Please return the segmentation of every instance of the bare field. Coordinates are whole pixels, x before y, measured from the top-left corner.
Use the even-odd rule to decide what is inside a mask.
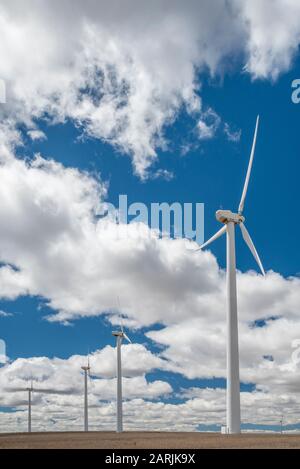
[[[92,432],[86,433],[76,432],[70,433],[48,433],[16,434],[0,434],[0,449],[115,449],[198,449],[242,448],[246,449],[265,448],[280,448],[285,449],[300,448],[300,435],[256,434],[245,434],[236,436],[234,435],[228,436],[215,433],[184,433],[150,432],[125,432],[121,434],[117,434],[113,432]]]

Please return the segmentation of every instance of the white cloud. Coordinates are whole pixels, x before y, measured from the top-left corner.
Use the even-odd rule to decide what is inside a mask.
[[[2,310],[0,310],[0,317],[10,317],[14,315],[11,313],[6,312]]]
[[[125,323],[130,327],[150,326],[160,322],[164,327],[158,331],[149,331],[147,335],[165,348],[161,355],[167,360],[165,368],[185,375],[189,378],[202,377],[225,377],[225,276],[210,251],[195,253],[188,249],[184,240],[157,239],[145,225],[136,224],[125,227],[97,217],[107,189],[102,182],[76,170],[45,160],[39,156],[31,162],[8,158],[0,167],[0,218],[7,220],[0,232],[0,262],[7,264],[0,268],[1,297],[12,299],[25,294],[43,297],[54,311],[49,320],[62,321],[108,313],[113,323],[119,322],[115,306],[117,295],[121,292],[122,313],[126,315]],[[265,279],[253,272],[238,274],[241,364],[242,380],[275,389],[283,372],[286,392],[295,388],[295,367],[291,361],[292,341],[300,337],[299,306],[299,278],[286,279],[270,271]],[[253,327],[255,320],[267,320],[264,328]],[[126,227],[128,237],[120,237]],[[273,356],[273,361],[267,360],[267,356]]]
[[[188,6],[180,1],[156,0],[146,4],[137,0],[105,1],[54,0],[50,3],[44,0],[29,0],[25,3],[19,0],[4,1],[0,0],[0,55],[6,59],[0,62],[0,77],[7,82],[8,103],[0,108],[2,121],[21,122],[31,129],[35,120],[43,117],[56,122],[72,119],[90,135],[103,139],[132,156],[135,170],[141,177],[146,177],[148,169],[157,157],[157,149],[168,145],[164,136],[165,127],[174,121],[182,106],[198,120],[201,109],[201,72],[207,69],[212,75],[226,72],[226,64],[239,63],[234,57],[244,57],[244,64],[253,77],[273,79],[289,68],[299,43],[299,0],[277,0],[271,3],[266,0],[230,1],[216,0],[213,5],[210,0],[190,1]],[[208,135],[207,124],[200,119],[201,135]]]
[[[152,179],[162,179],[166,181],[171,181],[175,177],[173,172],[171,172],[165,169],[160,169],[153,173],[152,175]]]
[[[72,396],[81,395],[83,390],[83,379],[81,367],[86,364],[87,357],[74,355],[67,359],[51,358],[46,357],[20,358],[0,368],[0,385],[1,391],[0,405],[11,406],[20,405],[24,399],[24,393],[32,380],[36,394],[43,394],[40,390],[45,390],[54,395],[59,395],[65,400],[69,395],[72,403]],[[122,370],[124,385],[124,398],[129,399],[140,397],[156,398],[172,391],[171,387],[168,383],[158,380],[150,382],[145,379],[145,374],[163,367],[165,362],[150,352],[142,344],[122,345]],[[103,349],[96,351],[90,355],[91,375],[92,377],[89,384],[92,401],[107,400],[114,400],[116,393],[116,349],[108,346]]]
[[[200,140],[205,140],[212,139],[215,135],[219,127],[221,122],[221,118],[216,114],[217,113],[210,108],[209,109],[201,114],[201,117],[197,125]]]
[[[235,142],[239,142],[241,137],[241,130],[233,130],[228,123],[225,123],[224,126],[224,132],[227,137],[229,141]]]
[[[42,141],[47,139],[47,137],[45,133],[43,131],[35,129],[34,129],[27,131],[27,134],[33,142],[34,141]]]
[[[300,5],[298,0],[275,0],[271,2],[264,0],[253,0],[244,2],[234,1],[241,9],[241,20],[244,21],[248,32],[248,37],[246,43],[246,49],[248,57],[246,68],[254,78],[269,78],[276,79],[278,75],[288,70],[297,52],[300,41],[300,27],[298,19],[300,12]]]
[[[219,427],[225,423],[225,391],[221,389],[190,389],[181,395],[187,400],[178,404],[167,403],[136,398],[125,401],[123,406],[124,426],[125,430],[196,431],[199,425],[218,425]],[[83,426],[83,396],[60,396],[34,394],[32,413],[33,425],[34,430],[44,431],[81,430]],[[242,419],[245,424],[264,425],[279,425],[283,411],[285,416],[284,425],[298,423],[298,415],[294,409],[299,407],[299,399],[285,395],[278,396],[262,392],[243,392],[241,395]],[[90,398],[89,421],[90,429],[97,430],[111,430],[115,428],[116,416],[115,402],[109,403],[97,401],[91,393]],[[1,413],[1,431],[26,431],[27,421],[26,394],[13,413]]]
[[[0,234],[0,258],[3,263],[10,264],[0,268],[2,298],[12,298],[23,294],[40,295],[49,300],[49,306],[61,312],[56,319],[67,320],[75,317],[97,314],[115,309],[116,294],[122,290],[122,309],[138,324],[148,324],[161,321],[165,318],[180,318],[187,305],[192,304],[201,292],[212,291],[219,274],[216,260],[208,253],[198,257],[187,251],[185,240],[156,239],[145,225],[130,225],[127,229],[127,236],[120,241],[120,236],[123,226],[96,217],[107,188],[102,183],[76,170],[63,168],[60,164],[44,160],[39,156],[31,162],[10,159],[0,167],[1,186],[0,191],[0,216],[7,221]],[[203,279],[199,290],[199,278]]]
[[[83,383],[83,377],[81,367],[86,364],[86,357],[74,355],[67,359],[36,357],[25,359],[19,359],[0,367],[0,406],[14,408],[15,412],[9,416],[9,422],[6,421],[6,414],[2,414],[0,431],[8,431],[10,423],[13,431],[20,430],[26,423],[27,415],[19,412],[27,409],[27,394],[26,390],[32,381],[34,390],[33,395],[33,422],[40,429],[49,428],[53,419],[58,422],[58,429],[61,424],[68,428],[74,418],[78,427],[82,425]],[[155,400],[172,392],[172,388],[167,382],[160,380],[148,381],[144,375],[160,367],[163,363],[161,359],[150,352],[143,346],[138,344],[122,345],[123,381],[123,395],[124,401],[143,398]],[[99,420],[95,418],[97,414],[103,412],[104,417],[109,411],[109,425],[111,430],[115,418],[116,374],[116,348],[107,347],[90,354],[91,376],[89,383],[89,400],[91,420],[91,424],[98,424]],[[105,419],[100,419],[100,425],[105,425]],[[19,418],[22,422],[21,427],[18,422]]]
[[[140,368],[127,370],[126,391],[130,397],[156,397],[170,391],[169,385],[159,381],[148,383],[143,375],[156,367],[178,372],[190,378],[225,377],[225,277],[210,251],[196,254],[187,249],[184,240],[156,239],[147,227],[139,225],[127,227],[129,237],[120,239],[124,227],[97,218],[106,193],[106,186],[101,180],[41,157],[24,161],[13,158],[13,144],[22,142],[14,124],[20,120],[33,130],[33,120],[46,114],[52,120],[75,119],[89,134],[106,140],[132,155],[136,171],[143,177],[156,156],[157,146],[164,146],[164,126],[172,121],[183,104],[198,120],[202,118],[202,135],[213,135],[216,129],[203,115],[195,71],[208,67],[213,75],[228,55],[246,50],[247,69],[255,77],[274,78],[289,67],[298,43],[297,3],[290,1],[283,12],[283,1],[276,0],[271,11],[266,9],[267,2],[191,2],[187,9],[182,2],[164,3],[164,15],[161,0],[147,5],[137,2],[109,3],[99,12],[100,2],[72,2],[62,1],[54,8],[53,3],[31,0],[30,4],[16,1],[0,2],[0,54],[8,59],[0,62],[0,76],[7,80],[9,103],[0,109],[7,119],[0,124],[0,219],[5,221],[0,230],[0,293],[2,298],[13,299],[21,295],[34,295],[44,297],[56,314],[51,320],[69,321],[75,318],[109,313],[116,322],[115,298],[122,291],[122,310],[129,317],[125,322],[132,327],[147,326],[160,322],[164,327],[159,331],[150,331],[147,335],[165,348],[158,358],[139,348]],[[270,271],[265,280],[253,272],[239,273],[239,299],[241,374],[243,381],[255,383],[262,392],[248,395],[249,416],[253,398],[264,409],[268,400],[269,419],[277,418],[280,406],[292,409],[292,404],[298,403],[297,364],[292,361],[293,341],[300,337],[299,306],[299,278],[286,279]],[[72,405],[63,395],[56,400],[48,396],[58,427],[66,416],[62,411],[63,405],[70,406],[70,418],[80,421],[78,411],[80,374],[75,373],[65,382],[66,369],[81,360],[74,357],[67,362],[42,358],[15,362],[0,370],[3,380],[23,386],[32,370],[48,386],[73,386],[77,391]],[[209,390],[179,406],[157,403],[145,403],[141,398],[125,405],[134,418],[142,406],[149,411],[151,428],[166,428],[179,415],[177,428],[194,429],[200,419],[193,412],[196,408],[206,422],[217,423],[223,416],[220,403],[222,391]],[[107,347],[99,353],[106,363],[94,365],[101,380],[101,394],[110,400],[113,388],[111,348]],[[113,406],[100,404],[97,413],[108,426],[113,418]],[[231,3],[239,7],[235,14],[223,8]],[[253,322],[266,319],[266,327],[254,328]],[[49,425],[49,417],[41,411],[42,425]],[[124,352],[135,356],[135,349],[125,346]],[[8,425],[12,425],[12,415],[6,415]],[[25,416],[18,413],[18,419],[24,423]],[[5,403],[13,405],[15,396]]]

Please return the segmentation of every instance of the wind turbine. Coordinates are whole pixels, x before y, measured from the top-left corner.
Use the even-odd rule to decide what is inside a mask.
[[[259,115],[257,118],[252,148],[247,172],[241,199],[238,209],[238,213],[234,213],[229,210],[218,210],[216,213],[216,219],[224,225],[219,231],[199,248],[203,249],[221,236],[226,233],[227,239],[227,333],[227,394],[226,398],[227,410],[227,433],[233,434],[241,432],[240,405],[240,389],[239,366],[238,328],[237,305],[236,272],[235,231],[236,226],[240,227],[243,238],[254,257],[263,275],[265,276],[265,272],[258,254],[251,238],[244,224],[245,218],[243,215],[245,201],[253,163],[259,124]]]
[[[284,417],[282,414],[280,422],[281,431],[281,434],[283,434],[283,423]]]
[[[32,394],[35,389],[33,388],[33,384],[32,379],[30,385],[30,386],[24,389],[25,388],[9,388],[8,390],[12,392],[22,392],[26,391],[28,394],[28,433],[31,433],[32,429]]]
[[[50,389],[34,388],[33,385],[32,380],[30,386],[30,387],[23,389],[25,388],[7,388],[8,391],[13,392],[22,392],[27,391],[28,393],[28,433],[31,433],[32,429],[32,394],[33,392],[43,394],[47,394],[64,395],[69,393],[73,391],[73,389],[67,390],[62,390]]]
[[[88,358],[87,366],[82,366],[81,368],[84,372],[84,431],[87,432],[88,432],[88,376],[90,376],[90,366],[89,355]]]
[[[28,433],[31,433],[31,415],[32,399],[33,385],[31,381],[31,384],[29,388],[27,388],[28,394]]]
[[[117,425],[116,430],[118,433],[123,431],[123,422],[122,401],[122,369],[121,352],[121,348],[123,339],[126,339],[129,343],[133,343],[131,341],[125,333],[123,329],[123,325],[121,325],[121,329],[118,331],[112,331],[112,335],[116,337],[117,353]]]

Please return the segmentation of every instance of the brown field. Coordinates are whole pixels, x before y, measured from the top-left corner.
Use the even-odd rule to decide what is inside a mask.
[[[300,448],[300,435],[258,434],[245,434],[236,436],[232,435],[230,436],[213,433],[184,433],[150,432],[125,432],[121,434],[117,434],[113,432],[91,432],[87,433],[75,432],[69,433],[48,433],[16,434],[0,434],[0,449],[57,449],[130,449],[201,449],[242,448],[246,449],[265,448],[280,448],[285,449]]]

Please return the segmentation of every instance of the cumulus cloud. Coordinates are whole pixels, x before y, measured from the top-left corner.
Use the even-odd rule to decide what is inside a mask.
[[[220,124],[218,116],[211,122],[203,110],[199,87],[199,71],[208,69],[212,75],[219,71],[228,55],[242,55],[247,70],[255,78],[274,78],[289,68],[299,42],[298,2],[276,0],[271,10],[266,7],[269,2],[210,1],[191,1],[188,8],[181,2],[154,1],[148,4],[133,1],[111,2],[102,9],[100,1],[76,2],[61,1],[57,4],[34,0],[25,3],[14,0],[8,3],[0,0],[0,54],[7,59],[0,62],[0,76],[7,81],[8,103],[1,107],[0,142],[0,218],[5,221],[0,230],[0,296],[12,300],[21,295],[31,295],[45,298],[52,312],[48,320],[65,322],[81,317],[105,314],[116,323],[115,299],[118,291],[122,291],[122,311],[125,323],[132,328],[149,326],[147,337],[163,348],[157,357],[140,346],[124,346],[124,356],[131,354],[132,367],[125,365],[125,390],[130,401],[125,404],[131,427],[143,425],[137,415],[143,407],[148,416],[149,429],[165,429],[177,420],[176,429],[196,429],[199,422],[198,413],[203,416],[203,422],[216,423],[224,419],[223,390],[201,390],[200,395],[186,396],[187,401],[178,405],[143,401],[142,396],[152,399],[172,392],[167,382],[148,382],[144,375],[157,368],[179,373],[189,378],[225,377],[225,275],[211,252],[192,253],[184,240],[159,239],[147,226],[140,224],[122,226],[101,217],[107,190],[106,184],[98,178],[36,155],[33,159],[20,160],[14,157],[14,146],[23,142],[15,124],[23,123],[32,139],[41,138],[38,121],[41,117],[53,123],[71,119],[89,135],[106,140],[132,156],[136,172],[143,178],[157,156],[157,148],[166,146],[164,130],[175,118],[182,106],[199,122],[200,139],[212,137]],[[250,419],[254,403],[259,409],[259,422],[267,421],[264,409],[268,409],[270,421],[277,418],[280,407],[288,409],[291,423],[298,417],[297,411],[292,417],[291,409],[298,405],[297,380],[298,361],[293,360],[294,344],[300,336],[299,307],[299,278],[285,278],[271,271],[265,279],[253,272],[238,274],[241,365],[241,380],[256,385],[256,393],[243,393],[246,419]],[[72,388],[72,402],[65,396],[37,396],[37,403],[46,403],[55,428],[63,428],[66,417],[79,427],[82,379],[79,368],[80,356],[65,360],[41,358],[16,361],[0,369],[1,385],[24,386],[33,372],[41,384],[58,388],[62,392]],[[97,353],[94,365],[94,392],[91,402],[95,409],[94,425],[100,420],[107,429],[114,418],[114,404],[99,403],[99,396],[111,400],[115,385],[113,375],[113,350],[108,346]],[[15,415],[5,414],[4,419],[9,429],[15,424],[15,418],[23,426],[26,418],[22,410]],[[12,394],[2,400],[2,405],[25,405],[24,397]],[[40,428],[48,428],[50,416],[40,406]],[[162,324],[161,330],[150,330],[154,323]],[[225,126],[228,138],[238,138]],[[136,364],[135,356],[143,358]],[[158,170],[160,176],[168,174]]]
[[[108,219],[99,217],[106,191],[106,185],[83,173],[37,156],[33,161],[10,159],[0,166],[1,195],[0,214],[6,222],[1,233],[0,258],[4,266],[0,268],[2,297],[11,299],[23,294],[40,295],[48,300],[51,307],[59,312],[56,319],[66,321],[75,317],[86,316],[107,312],[113,314],[117,292],[122,290],[122,311],[136,321],[136,325],[146,325],[161,321],[165,318],[182,318],[185,308],[204,292],[212,291],[219,274],[217,263],[209,253],[197,256],[187,250],[185,240],[158,239],[145,224],[136,224],[121,226]],[[194,305],[190,314],[197,314]],[[125,236],[121,233],[124,228]]]
[[[105,140],[132,157],[136,173],[143,178],[157,157],[157,150],[166,148],[165,128],[175,120],[179,111],[183,108],[200,122],[200,135],[208,135],[207,123],[199,118],[202,110],[201,89],[201,72],[207,71],[212,75],[225,71],[234,64],[239,72],[243,67],[255,78],[274,78],[289,68],[299,43],[299,4],[297,0],[277,0],[271,3],[266,0],[245,1],[231,0],[201,1],[191,0],[188,6],[180,1],[155,0],[147,4],[138,0],[110,1],[55,0],[50,3],[45,0],[29,0],[25,3],[19,0],[2,1],[0,5],[0,55],[5,59],[0,62],[0,77],[7,82],[7,104],[0,109],[1,114],[7,124],[21,123],[32,130],[40,118],[57,123],[71,119],[89,135]],[[38,128],[30,135],[37,137]]]
[[[79,430],[82,425],[83,395],[83,377],[81,366],[86,364],[86,357],[75,355],[65,359],[42,357],[35,357],[27,359],[18,359],[0,367],[0,387],[1,391],[0,406],[15,409],[7,420],[5,412],[1,421],[0,431],[20,431],[26,427],[27,411],[27,389],[32,382],[33,388],[33,421],[39,430],[48,428],[57,423],[56,429],[69,428],[74,425]],[[164,365],[163,361],[139,344],[122,345],[123,381],[123,397],[125,402],[137,399],[145,399],[156,400],[161,397],[169,395],[172,391],[170,384],[161,380],[147,381],[146,374]],[[91,420],[91,425],[99,423],[99,412],[103,414],[104,418],[100,422],[100,428],[104,425],[111,429],[115,420],[116,372],[116,348],[107,347],[96,351],[90,355],[91,374],[89,381],[89,400]],[[105,414],[109,414],[109,422],[105,424]]]
[[[12,299],[27,294],[43,297],[53,311],[48,320],[65,322],[81,317],[106,314],[114,324],[119,321],[115,305],[117,293],[122,292],[122,309],[125,324],[132,328],[150,326],[148,337],[164,347],[161,357],[165,359],[167,369],[184,374],[189,378],[225,377],[225,323],[225,274],[210,251],[195,253],[186,246],[193,243],[180,239],[158,238],[146,225],[135,223],[127,226],[99,216],[106,194],[106,184],[88,175],[38,156],[30,162],[9,158],[0,166],[0,215],[6,222],[0,232],[1,297]],[[291,366],[292,342],[300,337],[299,306],[299,278],[286,279],[270,270],[265,278],[253,272],[238,273],[241,364],[243,381],[273,387],[284,372],[287,391],[295,386],[295,370]],[[160,331],[151,331],[151,325],[157,323],[164,325]],[[264,327],[256,327],[256,321],[263,322]]]
[[[219,427],[225,424],[225,389],[208,389],[191,388],[181,392],[182,403],[174,403],[148,399],[140,397],[125,400],[123,407],[124,426],[126,430],[147,431],[195,431],[213,426]],[[83,426],[83,393],[71,396],[55,395],[42,395],[38,393],[33,393],[32,419],[33,429],[43,431],[82,430]],[[242,421],[246,425],[265,425],[269,426],[279,425],[284,410],[284,425],[296,424],[298,420],[299,399],[285,394],[279,395],[257,392],[241,392]],[[90,394],[89,427],[93,430],[111,430],[115,428],[116,414],[115,401],[109,402],[101,401],[91,390]],[[1,430],[7,432],[26,431],[27,423],[27,404],[25,395],[14,401],[16,411],[8,413],[1,413]],[[132,384],[139,386],[134,377]],[[141,391],[146,395],[146,388]]]
[[[220,117],[211,108],[206,111],[202,113],[201,118],[198,122],[197,126],[200,140],[207,140],[213,138],[220,125],[221,121]]]
[[[10,155],[0,165],[0,215],[6,222],[0,232],[1,296],[9,299],[28,294],[45,298],[53,312],[49,319],[62,322],[105,313],[113,323],[120,322],[115,306],[117,293],[122,292],[122,311],[125,325],[132,328],[148,326],[147,337],[162,349],[156,356],[140,345],[123,346],[124,362],[124,392],[131,403],[126,404],[130,415],[129,428],[139,428],[143,424],[136,416],[138,406],[143,404],[149,413],[148,429],[165,429],[176,413],[182,417],[176,419],[176,429],[198,429],[199,419],[194,416],[195,409],[202,415],[205,423],[217,423],[224,419],[220,401],[223,391],[203,394],[202,398],[189,397],[184,404],[145,403],[144,399],[153,400],[173,393],[167,381],[147,381],[146,374],[157,369],[181,374],[189,379],[226,378],[226,345],[225,274],[210,251],[195,253],[188,249],[186,240],[159,239],[144,224],[118,225],[112,220],[99,217],[105,204],[106,186],[100,179],[37,156],[32,160],[17,160]],[[299,414],[290,410],[298,404],[298,380],[299,365],[297,343],[300,336],[299,305],[299,278],[285,278],[270,270],[265,278],[251,271],[238,274],[241,379],[245,383],[252,383],[256,388],[255,403],[258,407],[254,420],[269,423],[278,417],[279,408],[288,409],[290,422],[294,424]],[[37,395],[36,405],[39,428],[65,429],[73,420],[80,429],[82,416],[78,409],[81,403],[82,377],[79,372],[84,358],[74,356],[67,360],[42,358],[20,359],[0,369],[0,387],[24,388],[33,375],[37,386],[54,389],[66,395]],[[112,347],[106,347],[91,357],[93,371],[91,404],[95,410],[94,419],[95,428],[112,428],[114,420],[114,404],[98,402],[113,399],[115,387],[114,376],[115,359]],[[19,393],[2,393],[1,405],[26,409],[26,395]],[[18,409],[15,414],[3,416],[8,428],[16,428],[16,418],[24,426],[27,416]],[[266,416],[266,401],[277,407]],[[250,419],[253,401],[244,415]],[[151,325],[162,324],[161,330],[152,330]],[[96,420],[105,415],[100,427]]]
[[[225,123],[224,126],[224,132],[227,137],[229,141],[235,142],[239,142],[241,137],[241,130],[233,130],[228,123]]]
[[[247,26],[247,31],[248,39],[246,42],[246,49],[248,56],[246,68],[254,78],[271,78],[274,80],[282,73],[289,69],[293,59],[297,53],[300,41],[300,29],[298,19],[300,12],[300,3],[296,0],[276,0],[270,3],[266,0],[262,1],[258,0],[242,2],[237,1],[235,3],[240,6],[241,18]]]
[[[83,379],[81,367],[86,364],[87,358],[79,355],[74,355],[67,359],[40,357],[35,357],[27,359],[20,358],[13,361],[0,368],[0,386],[3,390],[2,395],[1,405],[17,406],[24,400],[24,393],[32,381],[36,394],[50,393],[54,395],[69,396],[81,395],[83,390]],[[122,372],[124,384],[124,399],[130,399],[138,397],[155,398],[171,392],[173,388],[167,383],[159,380],[150,382],[146,381],[145,374],[164,367],[164,361],[149,351],[141,344],[122,345]],[[96,351],[90,355],[91,376],[90,383],[90,391],[94,400],[110,400],[115,399],[116,391],[116,349],[108,346],[103,349]]]
[[[27,131],[27,134],[33,142],[34,141],[42,141],[47,139],[47,137],[45,133],[43,131],[35,129],[34,129]]]
[[[242,382],[255,384],[258,389],[264,389],[270,392],[295,392],[299,365],[296,352],[297,340],[300,336],[299,305],[299,279],[295,278],[286,279],[275,273],[269,272],[266,279],[252,272],[238,275],[239,309],[239,329],[241,376]],[[191,317],[174,324],[170,324],[161,330],[148,332],[147,336],[164,347],[161,356],[165,358],[171,371],[180,373],[191,379],[202,378],[226,377],[226,314],[224,302],[225,290],[224,286],[219,293],[206,297],[205,309],[199,309],[198,316]]]

